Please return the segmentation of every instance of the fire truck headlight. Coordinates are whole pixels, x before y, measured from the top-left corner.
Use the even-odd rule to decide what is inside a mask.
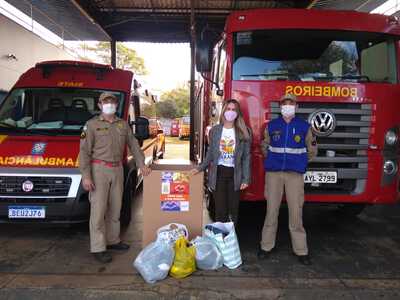
[[[397,165],[394,161],[390,160],[386,160],[384,163],[383,168],[385,174],[388,175],[394,175],[397,171]]]
[[[398,141],[398,137],[395,131],[391,130],[388,130],[385,136],[385,141],[387,145],[391,146],[395,145]]]

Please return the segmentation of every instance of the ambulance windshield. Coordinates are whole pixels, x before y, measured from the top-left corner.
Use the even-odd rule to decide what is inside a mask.
[[[362,32],[315,30],[256,30],[258,31],[239,32],[234,35],[234,47],[233,80],[283,80],[306,81],[333,81],[397,83],[395,45],[396,38],[387,34]]]
[[[97,104],[100,94],[106,90],[66,88],[19,88],[12,91],[9,96],[5,99],[0,108],[0,131],[15,131],[20,132],[33,133],[39,130],[42,132],[57,132],[57,134],[78,134],[88,119],[101,112]],[[124,94],[120,92],[108,91],[115,95],[119,100],[117,114],[120,118],[123,112],[124,102]]]

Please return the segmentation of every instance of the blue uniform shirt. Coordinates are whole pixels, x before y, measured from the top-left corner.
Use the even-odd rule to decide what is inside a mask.
[[[306,137],[311,124],[297,117],[293,118],[290,123],[286,123],[282,117],[273,120],[269,123],[267,128],[270,139],[270,143],[267,152],[267,156],[264,162],[264,167],[266,171],[291,171],[303,174],[305,173],[308,161],[306,142]]]

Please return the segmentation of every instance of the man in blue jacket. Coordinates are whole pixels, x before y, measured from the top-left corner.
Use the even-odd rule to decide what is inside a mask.
[[[308,252],[306,233],[303,226],[302,216],[302,212],[304,200],[304,182],[303,175],[306,171],[307,164],[317,153],[317,145],[309,123],[295,116],[295,112],[297,107],[295,95],[287,94],[280,99],[281,111],[282,116],[269,122],[265,131],[264,138],[262,145],[262,152],[265,156],[264,166],[265,170],[265,187],[264,194],[267,200],[267,212],[262,234],[262,238],[258,256],[261,259],[267,258],[272,250],[275,246],[276,232],[277,232],[279,211],[283,194],[285,194],[289,212],[289,226],[291,237],[293,251],[303,265],[310,265],[311,261]]]

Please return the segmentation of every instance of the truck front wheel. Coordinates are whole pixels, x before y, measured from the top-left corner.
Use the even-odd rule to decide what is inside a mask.
[[[348,217],[355,217],[359,215],[364,209],[366,206],[366,204],[341,204],[338,206],[338,210],[341,215]]]

